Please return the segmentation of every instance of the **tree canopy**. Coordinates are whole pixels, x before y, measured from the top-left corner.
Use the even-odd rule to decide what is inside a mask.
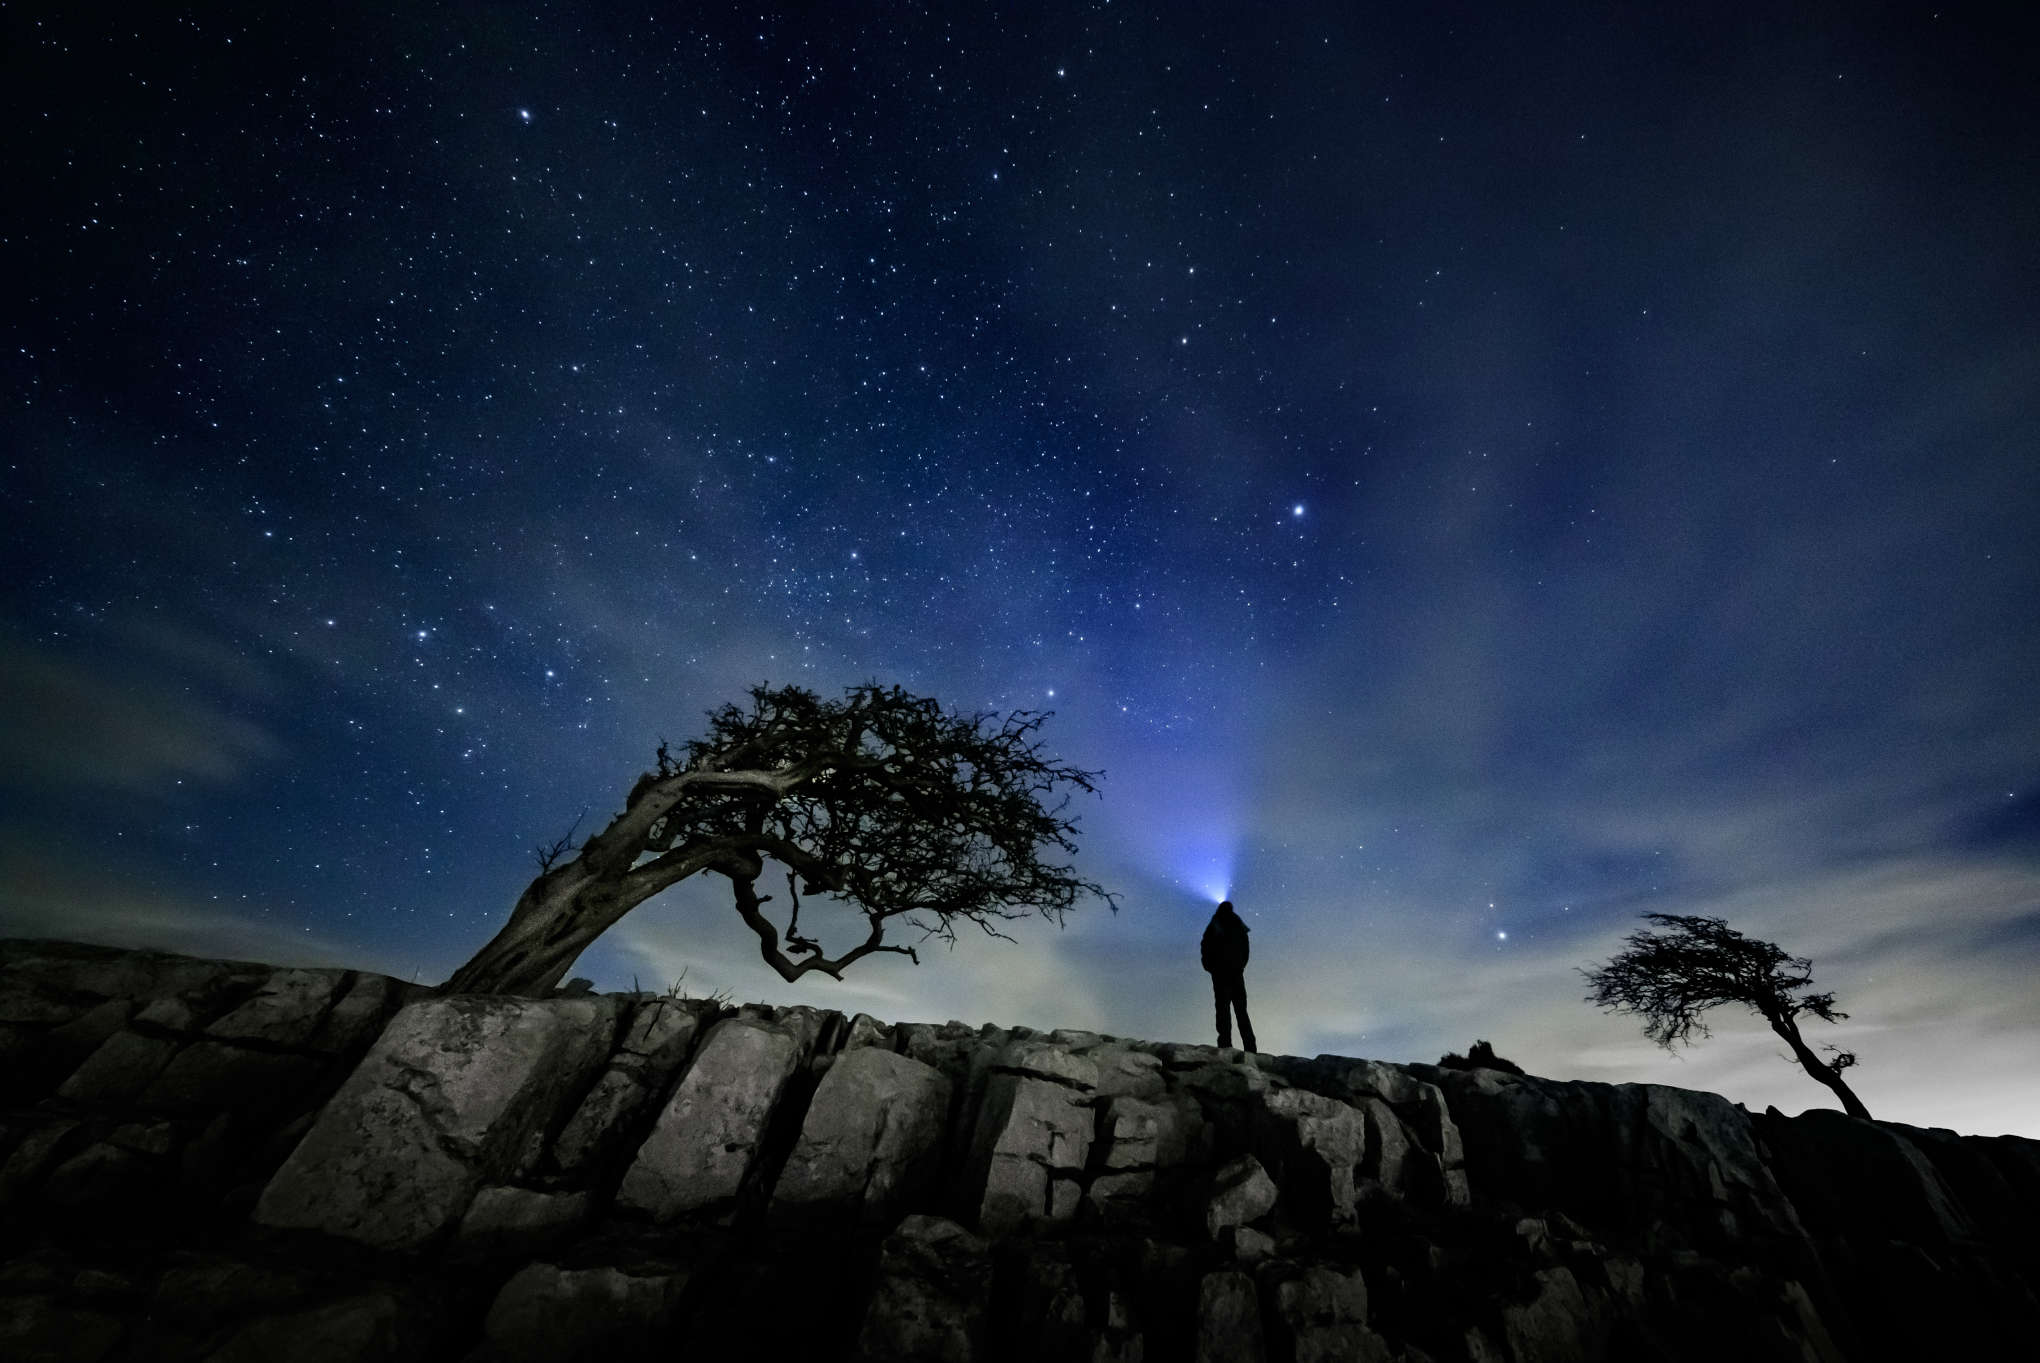
[[[1072,793],[1095,793],[1098,775],[1045,754],[1038,738],[1045,713],[959,714],[897,687],[866,683],[831,701],[796,686],[754,687],[747,700],[710,711],[707,730],[676,754],[664,741],[610,823],[575,850],[562,843],[541,852],[541,873],[521,895],[505,928],[447,983],[458,992],[541,993],[553,986],[585,947],[638,903],[704,870],[726,878],[737,915],[757,937],[762,958],[789,982],[816,971],[838,978],[846,967],[875,952],[917,956],[913,945],[888,937],[895,928],[953,943],[962,924],[1002,937],[1004,923],[1032,914],[1058,924],[1085,898],[1117,901],[1071,866],[1077,823],[1067,812]],[[834,957],[799,927],[801,892],[829,894],[863,914],[866,936]],[[770,861],[785,868],[788,912],[783,926],[768,915],[758,885]]]
[[[1833,1023],[1849,1016],[1836,1009],[1833,992],[1812,992],[1812,963],[1769,942],[1745,936],[1718,918],[1650,913],[1643,916],[1659,928],[1634,931],[1625,940],[1625,948],[1606,964],[1581,971],[1592,988],[1587,1000],[1604,1009],[1641,1016],[1646,1037],[1670,1050],[1711,1034],[1703,1014],[1724,1004],[1741,1004],[1760,1015],[1792,1049],[1794,1059],[1817,1080],[1831,1089],[1851,1114],[1868,1118],[1868,1111],[1839,1075],[1858,1061],[1852,1052],[1834,1050],[1825,1062],[1804,1042],[1796,1020],[1803,1013]]]

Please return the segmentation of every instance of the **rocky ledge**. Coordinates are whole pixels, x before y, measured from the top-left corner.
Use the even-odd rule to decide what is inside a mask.
[[[1325,1056],[1305,1060],[1063,1031],[880,1022],[863,1015],[634,995],[569,995],[538,1001],[449,995],[350,970],[299,970],[44,942],[0,942],[0,1355],[17,1360],[618,1360],[737,1348],[767,1356],[888,1360],[1305,1360],[1848,1359],[2024,1356],[2040,1318],[2040,1141],[1962,1136],[1822,1113],[1754,1115],[1716,1095],[1648,1085],[1609,1086]]]

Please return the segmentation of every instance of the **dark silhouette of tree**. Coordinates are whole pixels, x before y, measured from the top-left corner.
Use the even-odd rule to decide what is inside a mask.
[[[1850,1115],[1868,1119],[1870,1113],[1840,1076],[1858,1062],[1854,1053],[1829,1047],[1831,1058],[1824,1061],[1806,1044],[1795,1019],[1805,1013],[1832,1023],[1849,1016],[1835,1009],[1833,993],[1800,993],[1812,984],[1811,960],[1793,957],[1772,943],[1748,938],[1717,918],[1650,913],[1643,916],[1663,931],[1640,930],[1627,936],[1625,949],[1604,965],[1581,971],[1593,989],[1587,1000],[1604,1009],[1641,1015],[1646,1036],[1669,1050],[1711,1033],[1700,1015],[1717,1006],[1739,1002],[1763,1017],[1788,1046],[1806,1072],[1833,1092]]]
[[[1044,756],[1036,738],[1044,713],[953,715],[933,700],[873,683],[852,688],[837,702],[796,687],[754,687],[747,705],[729,704],[709,713],[707,733],[676,758],[662,740],[655,770],[638,778],[622,812],[575,850],[567,839],[539,851],[540,873],[518,898],[507,925],[446,983],[449,991],[537,996],[551,989],[586,947],[633,908],[679,881],[706,870],[727,878],[738,917],[757,935],[762,958],[789,982],[816,970],[832,977],[872,953],[918,954],[886,937],[898,925],[953,944],[960,923],[1003,938],[1002,924],[1033,912],[1061,926],[1067,912],[1086,896],[1117,902],[1056,855],[1075,853],[1076,821],[1065,814],[1071,791],[1095,792],[1098,775]],[[800,891],[827,893],[861,911],[869,928],[865,939],[833,959],[799,925]],[[790,912],[783,930],[763,912],[772,897],[756,891],[769,859],[785,868]]]

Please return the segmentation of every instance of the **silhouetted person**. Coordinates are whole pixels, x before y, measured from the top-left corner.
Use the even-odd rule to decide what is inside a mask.
[[[1203,933],[1200,948],[1201,966],[1211,974],[1219,1047],[1231,1047],[1232,1016],[1236,1011],[1242,1040],[1247,1051],[1257,1050],[1253,1029],[1248,1015],[1243,973],[1249,958],[1249,928],[1236,914],[1230,900],[1221,902]]]

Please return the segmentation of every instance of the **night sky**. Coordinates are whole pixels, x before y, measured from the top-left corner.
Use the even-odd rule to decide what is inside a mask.
[[[1851,1020],[1813,1035],[1861,1054],[1851,1080],[1879,1117],[2040,1136],[2040,102],[2011,7],[1147,5],[1072,6],[464,6],[450,13],[7,6],[4,621],[0,621],[0,930],[442,979],[500,926],[542,842],[607,821],[654,750],[754,683],[897,683],[965,710],[1049,709],[1048,747],[1106,776],[1081,813],[1080,871],[1124,897],[1070,919],[785,986],[760,962],[719,881],[685,885],[631,915],[576,966],[602,989],[646,989],[1210,1041],[1196,936],[1225,892],[1255,929],[1248,988],[1265,1049],[1429,1061],[1481,1038],[1537,1074],[1712,1088],[1757,1108],[1831,1105],[1754,1018],[1730,1012],[1680,1061],[1584,1002],[1580,975],[1650,911],[1712,914],[1810,957]]]

